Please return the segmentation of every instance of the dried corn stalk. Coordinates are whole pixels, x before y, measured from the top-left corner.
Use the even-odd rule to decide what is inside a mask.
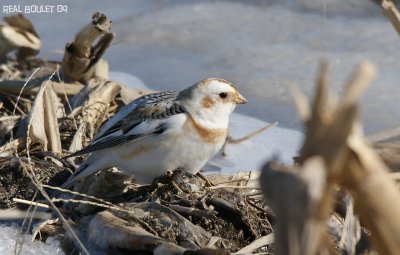
[[[277,217],[277,224],[275,229],[276,235],[276,243],[275,241],[276,254],[298,255],[303,254],[315,254],[327,251],[325,245],[321,245],[325,237],[324,229],[325,219],[321,217],[320,206],[321,200],[324,195],[324,191],[326,183],[326,174],[323,160],[319,157],[314,157],[307,160],[302,167],[290,168],[275,164],[271,162],[263,167],[262,175],[260,180],[267,200],[275,213]]]
[[[26,81],[22,80],[4,80],[0,82],[0,91],[2,91],[16,95],[18,95],[21,91],[21,95],[25,96],[28,95],[36,95],[39,91],[41,87],[41,83],[36,83],[32,80],[25,88]],[[76,83],[70,83],[56,82],[52,81],[52,86],[57,95],[64,96],[64,95],[71,96],[77,94],[83,87],[83,85]]]
[[[327,165],[328,173],[328,183],[332,186],[336,184],[341,184],[353,194],[356,212],[365,226],[371,231],[371,236],[381,254],[397,254],[400,249],[400,221],[397,217],[400,213],[400,195],[388,174],[389,170],[366,141],[355,115],[357,109],[356,100],[375,74],[375,69],[370,63],[364,63],[357,69],[349,83],[341,100],[333,107],[328,107],[326,99],[328,95],[325,87],[321,86],[314,105],[312,116],[308,123],[308,130],[306,140],[302,150],[302,160],[318,154],[323,157]]]
[[[375,75],[375,69],[371,63],[363,63],[354,72],[340,100],[334,101],[335,97],[328,93],[326,77],[327,66],[323,65],[317,81],[316,96],[311,108],[304,104],[303,97],[295,99],[306,122],[306,137],[300,155],[297,160],[300,164],[298,173],[285,169],[272,169],[266,165],[260,182],[269,192],[265,192],[266,196],[270,199],[273,206],[278,211],[276,216],[281,217],[287,222],[294,222],[300,218],[300,225],[309,222],[315,222],[328,219],[333,207],[333,203],[336,185],[340,185],[353,195],[355,212],[359,215],[361,221],[371,232],[371,237],[381,254],[397,254],[400,249],[400,221],[398,217],[400,213],[400,195],[388,173],[388,169],[367,142],[362,133],[360,125],[357,121],[357,100]],[[282,224],[280,219],[278,228],[281,232],[277,236],[277,245],[280,249],[278,254],[316,254],[318,250],[309,240],[315,236],[316,227],[303,227],[301,231],[293,231],[299,224]],[[316,207],[305,198],[305,205],[292,203],[290,195],[284,202],[278,192],[270,192],[276,186],[275,182],[289,188],[282,194],[291,194],[306,198],[313,194],[304,187],[321,187]],[[313,171],[314,179],[324,170],[326,178],[310,184],[300,182],[287,185],[285,180],[297,180],[309,171]],[[297,211],[302,215],[301,208],[307,212],[311,207],[318,210],[304,218],[298,215],[292,215],[288,218],[283,217],[288,214],[279,215],[286,209]],[[358,228],[353,228],[353,238],[346,241],[352,246],[345,249],[348,251],[354,251],[354,246],[359,237]],[[323,159],[324,165],[315,165],[310,169],[310,162],[314,161],[316,156]],[[271,181],[271,172],[278,176],[284,176]],[[300,248],[301,253],[297,253],[292,247]],[[352,223],[353,227],[358,224]],[[355,218],[350,221],[354,222]]]
[[[4,17],[4,19],[7,25],[0,25],[0,58],[4,57],[8,53],[13,50],[18,50],[17,55],[18,59],[21,60],[25,59],[31,56],[34,56],[38,54],[41,47],[41,41],[32,23],[21,14],[17,14],[19,15]]]
[[[60,103],[59,99],[53,89],[51,80],[42,83],[41,87],[34,102],[32,109],[26,121],[23,121],[19,129],[18,133],[23,133],[27,134],[28,140],[32,143],[39,143],[43,149],[59,153],[62,151],[61,145],[60,136],[57,118],[60,116],[59,109],[63,107]]]
[[[108,32],[111,27],[111,22],[106,15],[95,12],[92,17],[92,21],[81,30],[75,37],[74,43],[67,43],[62,63],[63,72],[66,77],[70,79],[85,82],[93,77],[100,77],[108,80],[108,64],[104,61],[100,61],[103,54],[110,44],[114,37],[114,34]],[[92,46],[95,40],[99,40],[96,45]]]
[[[382,5],[384,15],[387,17],[392,24],[393,26],[396,30],[399,35],[400,33],[400,14],[393,1],[389,0],[382,0],[381,3],[381,7]]]
[[[80,92],[71,99],[71,104],[74,111],[69,115],[73,117],[80,112],[82,120],[74,137],[70,149],[71,153],[83,147],[82,137],[88,132],[92,138],[95,131],[104,121],[106,119],[108,110],[111,103],[119,93],[121,89],[120,85],[115,82],[98,78],[96,79],[91,79],[88,86],[84,87]]]

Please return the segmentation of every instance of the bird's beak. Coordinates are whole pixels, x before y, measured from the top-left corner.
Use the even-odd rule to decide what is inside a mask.
[[[234,97],[234,102],[237,104],[246,104],[248,101],[239,93],[237,93],[235,99]]]

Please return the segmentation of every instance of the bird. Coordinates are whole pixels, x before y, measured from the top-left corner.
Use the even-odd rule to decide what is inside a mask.
[[[198,82],[179,92],[169,91],[154,93],[142,96],[134,100],[122,108],[106,122],[88,146],[66,157],[69,158],[91,153],[80,166],[61,187],[70,188],[78,181],[102,170],[115,167],[126,175],[134,176],[136,184],[150,184],[154,179],[163,175],[168,171],[179,169],[195,175],[207,162],[213,156],[220,150],[225,142],[228,132],[229,118],[237,104],[244,104],[248,102],[229,81],[219,78],[209,78]]]

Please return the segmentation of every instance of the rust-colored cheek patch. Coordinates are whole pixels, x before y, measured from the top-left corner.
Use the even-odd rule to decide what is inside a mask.
[[[202,102],[202,106],[205,108],[210,108],[214,106],[215,105],[215,101],[210,97],[207,96],[203,98]]]
[[[210,129],[203,126],[198,123],[190,116],[189,119],[190,123],[194,128],[203,141],[207,143],[218,143],[222,141],[220,140],[225,140],[226,138],[227,133],[227,129],[220,129],[214,128],[216,129]]]

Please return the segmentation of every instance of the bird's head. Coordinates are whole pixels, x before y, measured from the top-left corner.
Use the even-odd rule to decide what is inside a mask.
[[[198,118],[202,120],[216,123],[221,122],[227,123],[229,120],[229,116],[233,111],[237,104],[244,104],[248,102],[229,81],[218,78],[209,78],[211,79],[206,79],[199,82],[182,91],[179,95],[179,99],[182,103],[186,111],[190,113],[194,117]]]

